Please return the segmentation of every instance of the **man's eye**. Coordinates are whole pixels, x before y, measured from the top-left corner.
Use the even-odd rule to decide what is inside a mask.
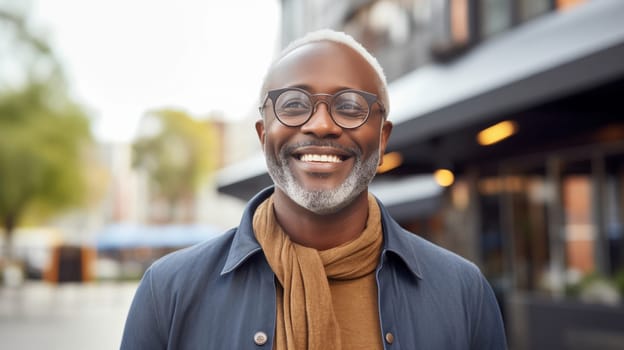
[[[336,110],[341,111],[360,111],[363,109],[362,106],[359,105],[355,103],[341,103],[340,105],[336,106]]]
[[[278,107],[276,111],[279,116],[284,117],[299,117],[308,114],[310,110],[310,106],[309,102],[302,98],[290,98],[288,99],[284,99],[278,103]]]
[[[309,108],[307,103],[304,102],[306,101],[298,100],[292,100],[290,101],[285,101],[281,107],[281,108],[288,109],[305,109]]]
[[[334,111],[339,114],[346,117],[353,118],[360,118],[365,115],[366,115],[367,111],[365,107],[357,103],[349,102],[344,102],[334,107]]]

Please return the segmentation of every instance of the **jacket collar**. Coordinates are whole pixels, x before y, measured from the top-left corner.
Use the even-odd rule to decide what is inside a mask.
[[[257,207],[274,192],[274,187],[272,186],[263,190],[254,196],[248,203],[245,209],[238,228],[235,234],[224,266],[221,272],[221,275],[231,272],[239,267],[251,256],[261,251],[261,248],[255,237],[253,230],[253,216]],[[415,252],[413,240],[409,236],[413,234],[406,231],[392,218],[381,202],[377,199],[381,211],[382,225],[384,236],[384,245],[382,253],[382,260],[385,256],[389,256],[388,252],[392,253],[405,263],[409,270],[418,278],[422,278],[421,265]]]
[[[247,204],[244,211],[239,225],[234,236],[224,267],[221,272],[221,276],[234,270],[254,254],[261,251],[261,247],[255,237],[253,230],[253,216],[258,206],[268,198],[274,191],[274,187],[272,186],[263,190],[254,196]]]
[[[419,260],[418,250],[415,245],[414,234],[405,230],[392,218],[387,210],[378,198],[376,198],[381,211],[382,228],[384,235],[384,245],[381,258],[383,262],[384,257],[389,256],[389,252],[394,253],[394,255],[404,262],[404,263],[413,274],[420,279],[422,279],[422,273],[421,264]]]

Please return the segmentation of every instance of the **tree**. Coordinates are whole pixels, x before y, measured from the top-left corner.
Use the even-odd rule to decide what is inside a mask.
[[[0,60],[0,77],[7,74],[6,66],[19,68],[17,73],[9,77],[14,79],[0,79],[0,150],[0,222],[5,234],[5,257],[10,262],[13,258],[12,238],[14,230],[26,216],[40,220],[83,201],[86,193],[83,163],[84,153],[91,141],[89,120],[83,110],[71,100],[67,91],[60,66],[45,42],[30,33],[21,17],[7,12],[0,11],[0,24],[3,29],[9,28],[11,35],[5,30],[0,38],[0,45],[14,48],[14,56],[4,61]]]
[[[176,208],[192,199],[197,189],[207,177],[217,167],[217,134],[213,125],[207,121],[199,121],[194,119],[186,113],[179,110],[163,109],[147,113],[141,124],[143,134],[137,138],[133,145],[133,166],[146,172],[152,193],[165,200],[169,207],[167,221],[174,221]]]

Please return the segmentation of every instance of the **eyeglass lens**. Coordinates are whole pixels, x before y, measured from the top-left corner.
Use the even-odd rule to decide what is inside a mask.
[[[299,90],[287,90],[280,94],[275,102],[275,112],[278,118],[285,124],[291,126],[298,126],[304,124],[314,111],[315,107],[323,97],[328,97],[332,101],[329,103],[330,113],[335,122],[342,127],[349,128],[354,128],[359,126],[364,123],[367,118],[369,111],[369,105],[366,99],[361,95],[355,92],[349,91],[343,92],[333,96],[311,96]]]

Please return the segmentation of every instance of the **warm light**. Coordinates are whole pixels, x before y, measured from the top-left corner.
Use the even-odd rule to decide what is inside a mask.
[[[454,175],[450,170],[446,169],[439,169],[435,171],[433,175],[435,180],[439,185],[443,187],[447,187],[451,186],[454,182]]]
[[[518,128],[516,123],[512,121],[503,121],[485,129],[478,133],[477,138],[478,143],[483,146],[491,145],[501,141],[511,136],[516,133]]]
[[[586,0],[557,0],[556,3],[556,8],[561,11],[566,10],[568,10],[586,2]]]
[[[401,154],[397,152],[391,152],[383,155],[383,160],[382,165],[379,166],[377,170],[378,173],[384,173],[389,171],[398,167],[402,164],[403,160],[403,158]]]

